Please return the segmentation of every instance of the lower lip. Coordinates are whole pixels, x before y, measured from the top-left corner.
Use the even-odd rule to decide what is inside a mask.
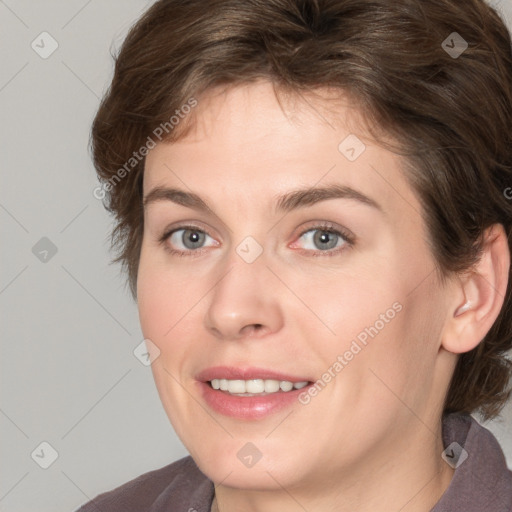
[[[253,420],[261,419],[272,414],[291,406],[298,401],[299,395],[308,389],[312,384],[297,390],[296,389],[286,392],[278,392],[257,396],[250,396],[244,397],[233,395],[223,391],[215,390],[206,382],[199,382],[203,398],[210,407],[217,412],[226,416],[242,419]]]

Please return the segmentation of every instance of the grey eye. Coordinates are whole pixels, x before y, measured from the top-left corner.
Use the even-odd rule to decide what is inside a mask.
[[[206,239],[209,235],[198,229],[192,229],[182,228],[174,231],[170,237],[171,244],[178,247],[178,250],[193,250],[202,247]]]
[[[302,247],[309,250],[318,250],[323,251],[332,249],[337,247],[341,247],[346,242],[342,235],[333,231],[316,228],[306,232],[301,236],[309,246]]]

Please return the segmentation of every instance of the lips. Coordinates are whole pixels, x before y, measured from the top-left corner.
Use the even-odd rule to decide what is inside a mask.
[[[256,379],[286,381],[294,383],[303,382],[311,382],[314,380],[311,376],[301,375],[300,376],[287,374],[281,372],[263,368],[249,367],[239,367],[218,366],[208,368],[197,374],[196,379],[202,382],[208,382],[214,379],[241,380],[252,380]]]
[[[196,376],[202,397],[206,405],[212,410],[225,416],[245,420],[260,420],[287,407],[299,406],[298,401],[299,395],[313,385],[313,378],[306,376],[300,376],[288,374],[268,369],[249,367],[236,367],[218,366],[203,370]],[[271,380],[295,384],[300,383],[308,383],[300,389],[292,389],[288,391],[279,391],[270,393],[254,394],[233,394],[220,389],[214,389],[210,383],[215,380],[245,381],[256,380]]]

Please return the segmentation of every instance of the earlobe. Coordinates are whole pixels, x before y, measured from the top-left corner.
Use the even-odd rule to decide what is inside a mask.
[[[496,224],[486,230],[481,258],[471,271],[459,280],[456,285],[452,309],[453,313],[448,317],[443,334],[442,345],[447,351],[458,354],[471,351],[482,341],[493,325],[502,308],[508,283],[510,264],[510,254],[506,234],[502,225]]]

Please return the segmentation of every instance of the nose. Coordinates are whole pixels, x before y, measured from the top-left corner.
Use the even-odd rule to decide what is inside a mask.
[[[235,254],[229,263],[229,267],[215,285],[210,296],[210,302],[204,318],[205,328],[217,338],[224,340],[238,340],[248,337],[262,337],[280,330],[283,325],[283,314],[279,297],[279,293],[276,293],[277,279],[267,267],[263,256],[252,263],[246,263]]]

